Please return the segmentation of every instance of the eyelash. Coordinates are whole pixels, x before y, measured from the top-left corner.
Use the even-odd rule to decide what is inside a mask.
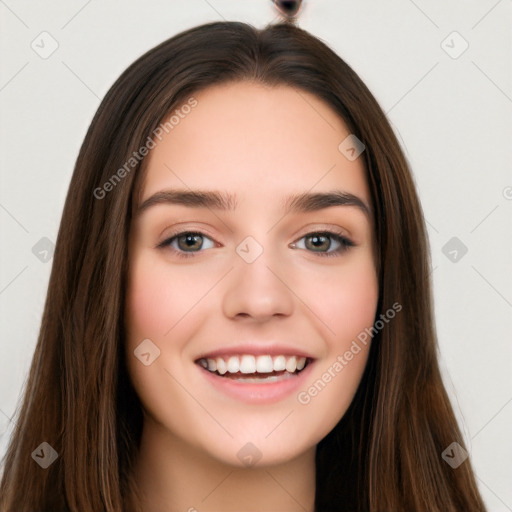
[[[320,252],[310,251],[322,257],[326,257],[339,256],[355,245],[355,244],[341,233],[330,231],[313,231],[302,236],[299,240],[312,235],[321,235],[331,237],[340,243],[340,248],[329,252]],[[195,251],[187,252],[171,248],[170,245],[174,240],[184,235],[197,235],[208,238],[211,238],[204,233],[197,231],[183,231],[181,232],[175,233],[169,238],[168,238],[156,246],[161,249],[169,248],[180,258],[186,258],[195,257],[196,254],[203,251]]]

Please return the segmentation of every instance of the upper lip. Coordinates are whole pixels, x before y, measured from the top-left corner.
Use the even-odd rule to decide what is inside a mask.
[[[288,345],[272,343],[254,342],[238,344],[232,346],[220,348],[200,354],[195,360],[196,362],[202,359],[214,359],[217,357],[223,357],[250,354],[248,355],[267,355],[276,356],[280,355],[291,356],[296,356],[308,358],[312,360],[314,357],[302,349],[292,344]]]

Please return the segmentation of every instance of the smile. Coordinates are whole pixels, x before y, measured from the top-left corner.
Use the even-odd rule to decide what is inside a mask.
[[[314,359],[297,355],[242,354],[238,355],[228,355],[213,357],[203,357],[195,361],[208,382],[216,389],[222,393],[247,403],[268,404],[275,403],[291,395],[299,388],[305,385],[305,379],[309,378]]]
[[[278,355],[277,356],[265,355],[235,355],[227,357],[205,358],[201,358],[198,362],[201,366],[209,371],[218,375],[234,378],[241,380],[248,380],[248,378],[243,378],[244,375],[253,375],[257,381],[262,380],[262,377],[267,377],[264,381],[269,381],[270,377],[275,377],[271,380],[277,380],[278,376],[292,375],[298,373],[305,368],[308,361],[306,357]]]

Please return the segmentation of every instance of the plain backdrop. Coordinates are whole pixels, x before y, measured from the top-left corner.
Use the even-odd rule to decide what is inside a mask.
[[[350,64],[368,86],[386,112],[410,162],[428,224],[441,364],[445,382],[462,428],[483,496],[491,512],[512,511],[512,444],[509,432],[512,422],[512,174],[511,170],[512,116],[512,0],[478,0],[470,1],[422,0],[313,0],[305,2],[298,24],[321,39]],[[248,22],[260,28],[279,19],[270,0],[107,1],[93,0],[48,1],[0,0],[0,109],[1,190],[0,195],[0,300],[2,333],[0,344],[0,457],[5,453],[16,407],[28,372],[39,328],[52,262],[51,255],[70,178],[82,140],[102,97],[128,64],[158,43],[194,25],[226,19]]]

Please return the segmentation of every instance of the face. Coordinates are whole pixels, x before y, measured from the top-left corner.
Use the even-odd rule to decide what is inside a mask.
[[[258,459],[260,464],[275,464],[298,456],[311,449],[332,430],[350,405],[365,367],[370,344],[361,334],[374,325],[378,296],[370,199],[362,157],[349,159],[338,147],[351,133],[331,108],[313,95],[286,86],[272,87],[246,82],[211,87],[194,95],[198,104],[162,135],[148,156],[146,174],[130,235],[126,320],[128,371],[145,410],[145,421],[171,441],[187,446],[226,464],[240,467]]]

